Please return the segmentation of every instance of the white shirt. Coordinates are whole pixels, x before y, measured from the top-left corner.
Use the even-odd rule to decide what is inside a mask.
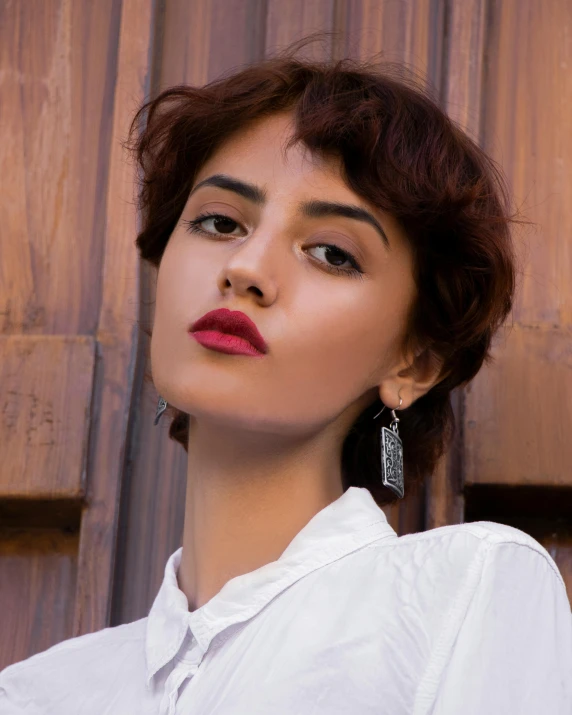
[[[341,497],[317,513],[296,536],[278,560],[230,580],[212,599],[191,613],[186,596],[178,587],[177,574],[182,548],[173,553],[166,564],[164,580],[147,618],[67,640],[0,673],[0,714],[13,715],[374,715],[572,715],[572,615],[562,577],[551,556],[537,541],[518,529],[490,522],[465,523],[398,537],[366,488],[350,487]]]

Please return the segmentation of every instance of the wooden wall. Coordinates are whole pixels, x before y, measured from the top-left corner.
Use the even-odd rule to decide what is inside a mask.
[[[382,51],[385,59],[408,62],[438,89],[443,106],[503,165],[520,207],[535,225],[516,234],[523,271],[511,326],[497,339],[494,363],[454,397],[459,426],[454,446],[424,490],[385,511],[399,534],[467,520],[487,519],[517,525],[541,541],[554,556],[572,593],[572,413],[572,139],[567,118],[572,115],[572,5],[566,0],[155,0],[0,0],[0,115],[2,119],[0,219],[0,402],[0,613],[4,614],[0,643],[0,669],[65,638],[145,616],[160,584],[166,559],[181,542],[186,453],[167,437],[167,422],[152,427],[157,394],[143,376],[149,369],[149,342],[141,327],[151,327],[155,275],[137,261],[133,173],[121,146],[134,110],[147,96],[175,83],[201,84],[237,66],[254,61],[318,29],[338,32],[306,50],[315,57],[368,56]]]

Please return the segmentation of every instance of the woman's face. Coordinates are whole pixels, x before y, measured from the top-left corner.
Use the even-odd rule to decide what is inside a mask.
[[[379,396],[392,408],[399,405],[397,372],[406,365],[400,352],[408,317],[415,295],[411,250],[403,232],[392,218],[368,204],[343,182],[337,160],[317,158],[297,144],[284,155],[283,144],[290,134],[291,114],[283,113],[261,120],[225,142],[201,168],[181,217],[167,245],[158,272],[155,314],[151,347],[152,372],[156,388],[170,404],[191,415],[240,428],[302,436],[337,420],[349,424]],[[253,320],[268,346],[268,353],[255,357],[222,353],[203,346],[188,333],[191,323],[218,307],[243,312]],[[389,246],[373,223],[326,211],[304,212],[301,206],[310,202],[327,202],[353,206],[368,212],[383,231]],[[219,174],[255,188],[258,200],[219,186],[198,183]],[[197,227],[205,233],[190,232],[188,222],[208,213],[220,214],[226,219],[205,218]],[[411,402],[403,392],[404,408]]]

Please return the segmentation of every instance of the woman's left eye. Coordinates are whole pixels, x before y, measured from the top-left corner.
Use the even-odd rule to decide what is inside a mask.
[[[320,244],[312,247],[310,250],[317,249],[321,249],[326,260],[324,261],[327,270],[340,274],[344,274],[353,277],[362,277],[363,271],[355,258],[349,253],[332,244]],[[338,265],[327,262],[329,260],[333,260]],[[344,263],[349,265],[349,267],[341,267]]]

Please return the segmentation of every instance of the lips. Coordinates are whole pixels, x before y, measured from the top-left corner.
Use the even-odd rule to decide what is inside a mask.
[[[262,353],[268,352],[268,347],[253,321],[245,314],[240,311],[232,311],[226,308],[220,308],[207,313],[193,323],[190,329],[191,332],[204,331],[210,330],[229,335],[234,335],[247,341],[257,350]]]

